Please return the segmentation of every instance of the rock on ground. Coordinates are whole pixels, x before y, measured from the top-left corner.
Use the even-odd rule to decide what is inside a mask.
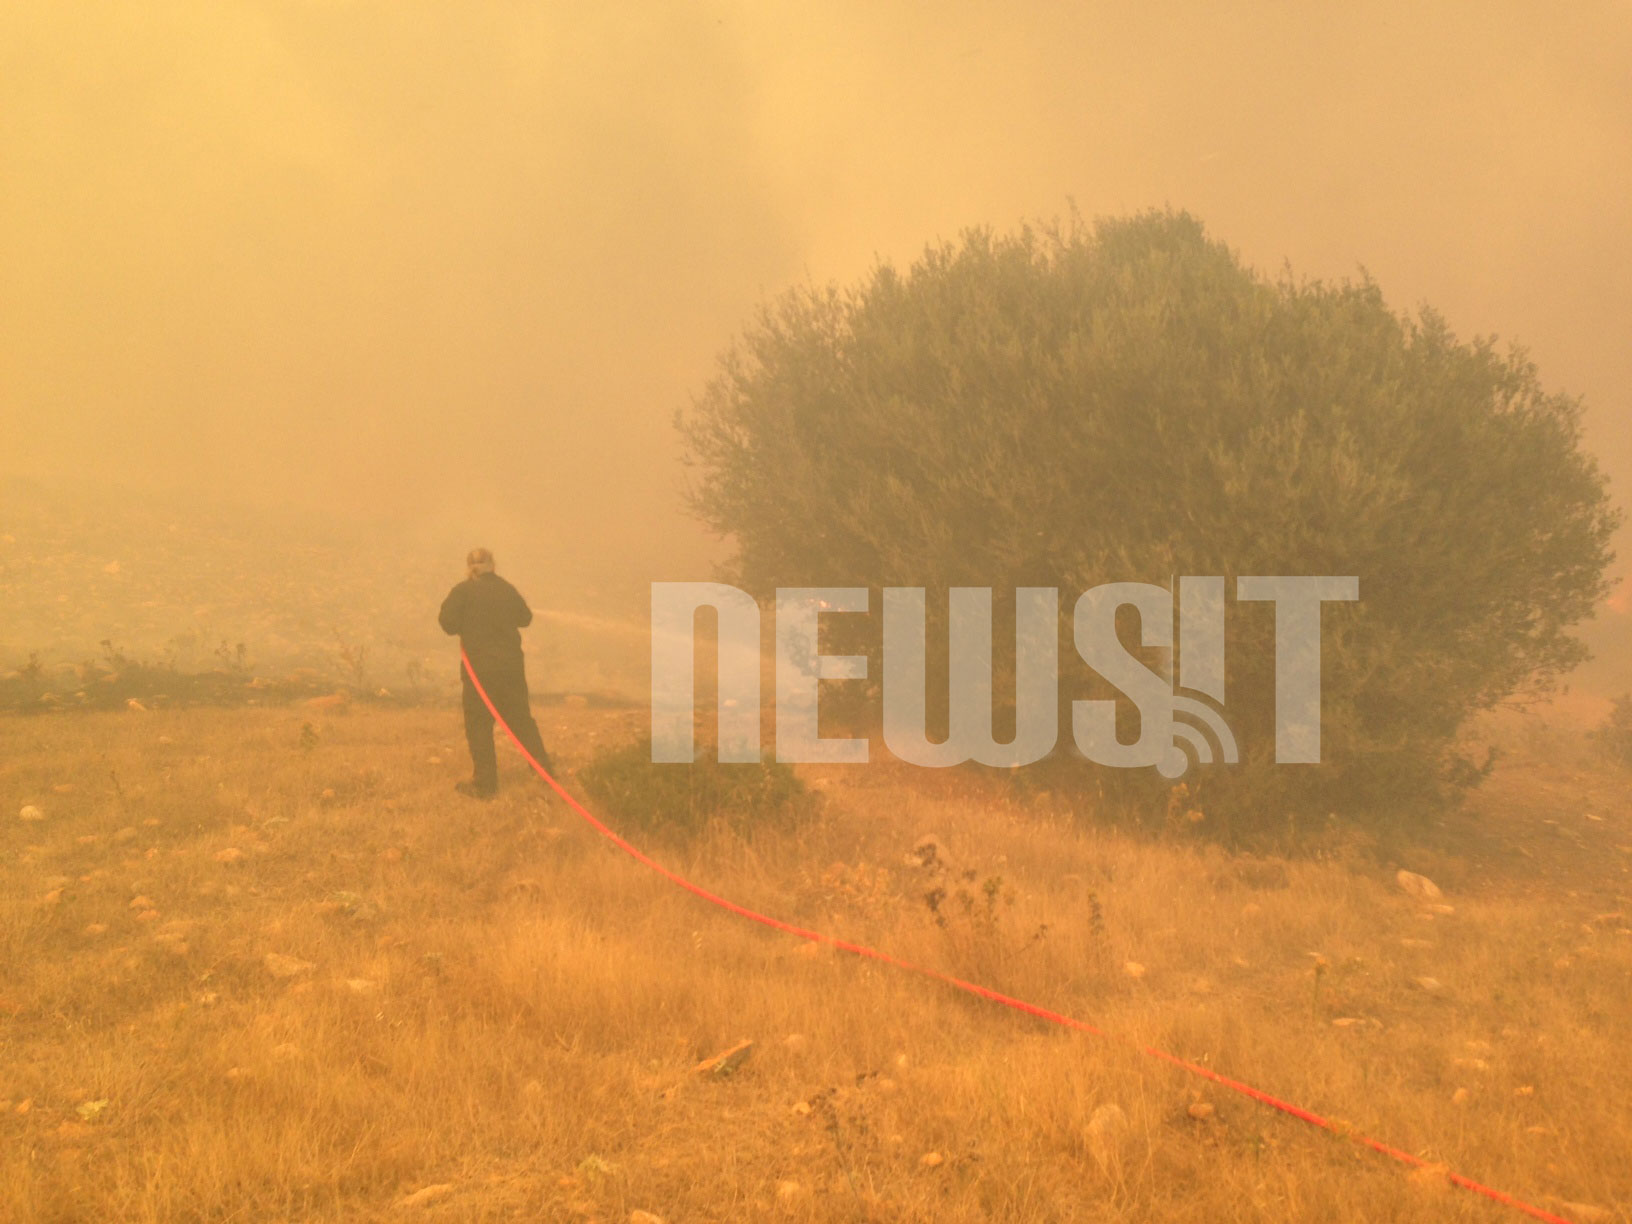
[[[1428,877],[1402,869],[1396,873],[1396,882],[1400,889],[1409,895],[1424,900],[1436,900],[1443,895],[1441,889]]]

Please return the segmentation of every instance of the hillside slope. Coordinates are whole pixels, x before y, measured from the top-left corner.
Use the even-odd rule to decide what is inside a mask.
[[[1146,1058],[1122,1042],[1070,1034],[877,965],[812,949],[710,909],[615,852],[507,757],[504,794],[484,806],[450,792],[465,764],[454,710],[319,712],[297,709],[6,718],[0,728],[0,1202],[7,1220],[627,1220],[640,1209],[669,1221],[1506,1220],[1508,1212]],[[1573,730],[1495,727],[1513,753],[1470,812],[1397,858],[1359,848],[1318,861],[1232,856],[1198,842],[1121,837],[1045,800],[1020,802],[987,780],[882,767],[806,774],[828,796],[821,818],[797,834],[652,846],[663,860],[740,902],[981,981],[1183,1055],[1535,1201],[1623,1210],[1632,1203],[1629,973],[1632,969],[1632,811],[1625,782],[1570,749]],[[546,740],[569,769],[638,732],[641,714],[553,708],[540,712]],[[933,832],[956,865],[938,926],[907,850]],[[731,1076],[694,1074],[693,1065],[747,1038],[755,1050]],[[1393,883],[1396,865],[1431,874],[1447,895],[1424,904]]]

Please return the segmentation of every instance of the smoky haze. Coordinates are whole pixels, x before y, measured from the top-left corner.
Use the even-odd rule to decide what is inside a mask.
[[[1462,335],[1494,332],[1528,346],[1548,385],[1586,398],[1586,436],[1623,501],[1632,475],[1632,8],[1625,3],[1300,6],[907,3],[566,5],[303,2],[76,5],[23,0],[0,13],[0,474],[385,524],[406,546],[456,550],[480,539],[525,573],[585,584],[706,577],[715,546],[683,515],[672,418],[758,303],[794,281],[852,281],[878,257],[900,261],[971,223],[1005,227],[1077,206],[1087,217],[1166,205],[1190,210],[1259,269],[1340,278],[1368,269],[1396,309],[1434,304]],[[1612,663],[1629,637],[1625,586],[1590,633]]]

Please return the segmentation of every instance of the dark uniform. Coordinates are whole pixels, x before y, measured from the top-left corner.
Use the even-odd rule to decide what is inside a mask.
[[[495,708],[537,762],[548,771],[552,766],[531,711],[519,630],[532,622],[532,612],[519,592],[508,582],[493,572],[478,573],[453,587],[440,608],[439,623],[447,634],[460,636],[462,646]],[[495,721],[461,664],[461,676],[465,729],[474,769],[473,781],[464,790],[486,796],[497,792],[497,766],[493,734]]]

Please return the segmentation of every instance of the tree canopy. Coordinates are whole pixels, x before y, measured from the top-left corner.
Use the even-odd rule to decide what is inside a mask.
[[[1358,575],[1361,601],[1329,614],[1324,649],[1324,765],[1271,778],[1258,733],[1233,778],[1211,770],[1204,785],[1243,820],[1279,821],[1282,807],[1367,811],[1437,788],[1455,732],[1470,713],[1560,676],[1586,654],[1569,632],[1601,596],[1616,517],[1596,462],[1581,449],[1578,400],[1546,389],[1525,354],[1488,338],[1460,341],[1431,308],[1409,316],[1392,311],[1371,279],[1337,283],[1258,275],[1186,213],[1156,212],[1086,224],[1076,219],[1001,235],[982,228],[930,248],[905,272],[883,263],[855,287],[798,287],[769,302],[722,357],[716,375],[677,419],[692,474],[691,507],[706,525],[736,544],[727,578],[761,596],[782,585],[991,586],[999,599],[1022,585],[1059,586],[1066,616],[1076,592],[1109,580],[1168,581],[1180,574],[1303,574]],[[1262,724],[1272,703],[1273,616],[1231,607],[1228,660],[1231,716]]]

